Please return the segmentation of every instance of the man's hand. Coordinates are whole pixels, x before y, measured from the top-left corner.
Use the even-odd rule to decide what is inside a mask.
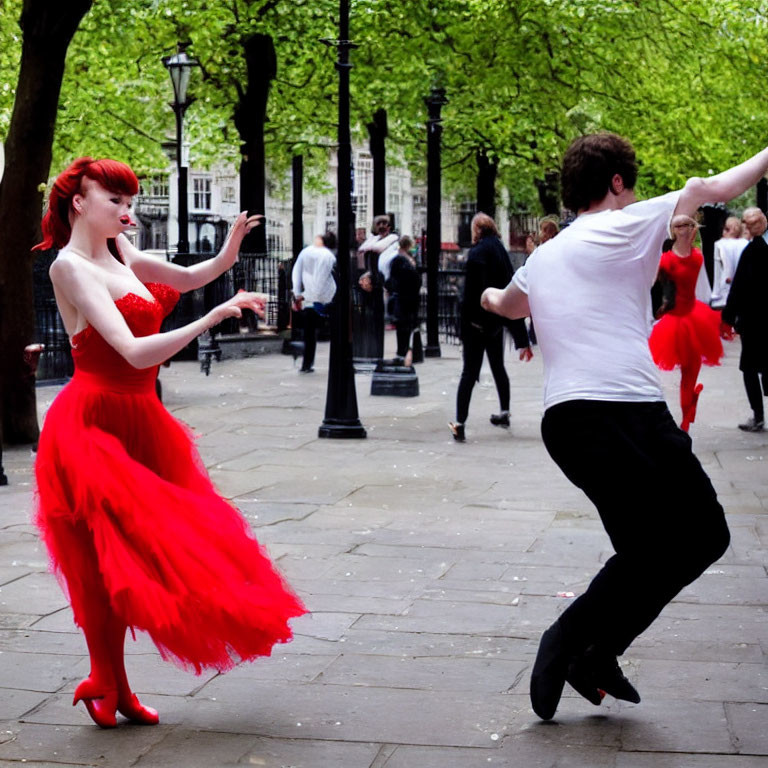
[[[720,334],[721,338],[725,340],[730,341],[734,339],[736,334],[735,329],[729,324],[725,322],[721,322],[720,327]]]

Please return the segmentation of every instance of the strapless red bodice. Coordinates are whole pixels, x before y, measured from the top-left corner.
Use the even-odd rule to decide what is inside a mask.
[[[76,378],[80,384],[104,388],[114,392],[137,392],[153,390],[157,372],[157,365],[144,369],[137,369],[130,365],[111,345],[106,342],[94,328],[88,326],[72,337],[71,342]],[[145,286],[153,296],[151,300],[131,292],[116,300],[115,304],[135,336],[147,336],[158,332],[164,318],[172,311],[180,296],[179,292],[167,284],[149,283]]]

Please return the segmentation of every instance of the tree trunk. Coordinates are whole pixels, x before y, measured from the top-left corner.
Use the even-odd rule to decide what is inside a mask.
[[[535,181],[538,191],[539,199],[545,215],[560,215],[560,191],[559,187],[560,177],[558,172],[547,172],[543,180],[539,179]]]
[[[271,82],[277,75],[277,58],[272,38],[268,35],[258,33],[245,38],[243,44],[247,70],[248,85],[235,109],[235,124],[242,142],[241,148],[242,158],[240,173],[240,204],[242,209],[265,214],[266,191],[264,127],[266,121],[267,105]],[[245,252],[266,253],[266,220],[263,225],[255,228],[244,240],[241,250]]]
[[[496,205],[496,190],[495,186],[498,169],[498,160],[491,161],[484,149],[478,151],[476,156],[478,169],[477,176],[477,187],[476,208],[478,212],[482,212],[493,218],[495,217]]]
[[[2,396],[2,421],[5,440],[10,443],[34,442],[38,435],[34,379],[29,375],[23,359],[24,347],[34,340],[33,256],[29,250],[39,240],[43,195],[41,188],[49,178],[54,131],[67,48],[80,22],[91,6],[91,0],[25,0],[20,21],[23,36],[21,62],[14,106],[5,147],[6,165],[0,188],[0,298],[0,392]]]
[[[385,140],[388,134],[387,113],[385,109],[379,109],[374,113],[373,120],[366,125],[369,133],[369,148],[372,156],[373,172],[373,217],[386,214],[386,161]],[[364,223],[370,226],[370,221]]]

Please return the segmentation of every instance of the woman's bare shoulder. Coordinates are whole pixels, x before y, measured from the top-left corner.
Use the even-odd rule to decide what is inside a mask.
[[[54,285],[71,285],[86,282],[91,282],[96,279],[96,273],[94,267],[84,258],[65,248],[59,252],[49,268],[49,275]]]

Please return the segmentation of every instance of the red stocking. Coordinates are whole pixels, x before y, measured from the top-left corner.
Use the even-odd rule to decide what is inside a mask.
[[[118,617],[113,614],[108,631],[108,639],[111,664],[117,687],[117,709],[126,717],[134,722],[149,725],[153,725],[159,723],[159,714],[152,708],[143,706],[130,688],[124,664],[124,645],[126,629],[125,623]]]
[[[84,632],[90,656],[91,668],[89,676],[78,685],[75,691],[73,704],[83,701],[91,717],[99,726],[107,728],[116,726],[117,691],[107,636],[110,619],[112,615],[108,596],[102,581],[92,543],[90,531],[83,522],[72,524],[64,519],[48,521],[48,530],[52,535],[48,540],[57,544],[55,555],[68,586],[75,619]]]
[[[695,384],[701,367],[701,359],[698,355],[697,357],[681,366],[680,400],[682,413],[681,429],[687,432],[690,424],[694,422],[699,394],[703,389],[703,385]]]

